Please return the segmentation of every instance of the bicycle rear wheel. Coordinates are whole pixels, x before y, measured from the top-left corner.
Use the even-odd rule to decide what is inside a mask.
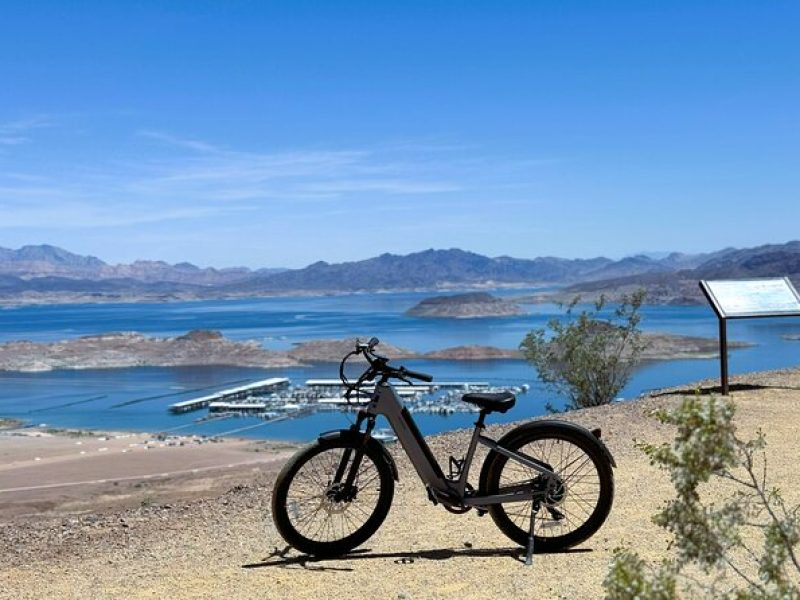
[[[295,455],[284,467],[277,478],[272,497],[272,511],[276,527],[286,542],[302,552],[317,556],[335,556],[344,554],[367,540],[380,526],[388,513],[394,493],[394,480],[392,470],[383,455],[378,442],[371,440],[367,443],[352,486],[348,487],[345,480],[357,451],[362,446],[361,439],[339,438],[331,440],[320,440]],[[345,456],[344,475],[339,483],[333,482]]]
[[[614,488],[612,467],[608,453],[597,438],[584,429],[568,423],[556,421],[544,421],[522,426],[510,432],[497,442],[501,446],[548,464],[559,478],[561,485],[548,496],[540,501],[535,520],[534,546],[537,552],[552,552],[574,546],[586,540],[598,530],[608,516],[613,502]],[[499,453],[490,452],[481,471],[481,487],[487,495],[501,493],[504,487],[535,482],[541,477],[537,471]],[[491,505],[488,510],[499,529],[516,543],[526,547],[528,540],[531,514],[534,504],[533,497],[530,501]]]

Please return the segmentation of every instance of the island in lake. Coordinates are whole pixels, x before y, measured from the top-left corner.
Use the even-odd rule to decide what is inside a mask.
[[[424,299],[405,313],[409,316],[435,318],[477,318],[517,316],[526,314],[525,310],[513,302],[499,298],[484,292],[475,292],[455,295],[439,296]]]
[[[119,332],[79,337],[75,339],[49,343],[39,343],[28,341],[17,341],[0,344],[0,370],[34,372],[61,369],[115,368],[146,366],[170,367],[223,365],[232,366],[273,368],[299,366],[299,362],[291,358],[285,353],[266,350],[257,341],[237,342],[225,339],[219,331],[194,330],[184,335],[171,338],[150,337],[138,332]]]
[[[184,335],[170,338],[151,337],[135,332],[113,333],[80,337],[76,339],[47,343],[17,341],[0,344],[0,371],[36,372],[63,369],[86,369],[139,367],[228,366],[270,368],[282,368],[304,366],[314,363],[337,363],[354,347],[355,338],[341,340],[314,340],[300,343],[285,351],[266,350],[256,341],[234,341],[226,339],[219,331],[194,330]],[[656,333],[644,333],[645,349],[641,357],[644,361],[683,358],[703,358],[717,356],[717,339]],[[453,347],[425,352],[420,352],[382,343],[379,348],[380,353],[394,360],[420,359],[427,360],[523,360],[519,350],[477,345]],[[734,349],[749,346],[741,342],[730,342],[729,347]]]

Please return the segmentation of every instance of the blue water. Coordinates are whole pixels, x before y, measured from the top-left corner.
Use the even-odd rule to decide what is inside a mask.
[[[218,329],[231,339],[258,339],[266,348],[283,349],[304,340],[374,335],[394,345],[425,351],[457,345],[479,344],[515,348],[530,329],[542,326],[560,312],[555,305],[529,305],[527,315],[512,318],[467,320],[421,319],[402,315],[429,292],[385,294],[256,299],[159,304],[77,305],[32,306],[0,310],[0,342],[18,339],[51,341],[111,331],[139,331],[158,336],[178,335],[195,328]],[[187,368],[141,368],[0,374],[0,415],[53,426],[147,431],[170,430],[179,433],[219,434],[264,422],[258,419],[245,417],[201,424],[192,423],[203,411],[174,416],[165,410],[170,403],[208,393],[244,380],[284,375],[299,384],[310,378],[335,378],[336,364],[289,369],[262,369],[219,367]],[[510,421],[543,414],[546,402],[559,403],[558,398],[539,384],[532,368],[523,361],[485,361],[471,362],[407,360],[408,367],[431,373],[439,380],[481,380],[497,385],[531,384],[530,393],[520,396],[516,407],[507,415],[492,415],[494,421]],[[733,351],[730,360],[731,374],[797,365],[800,360],[800,342],[783,340],[781,335],[800,332],[800,319],[737,320],[729,323],[729,339],[753,342],[756,347]],[[630,398],[648,390],[719,376],[716,358],[652,362],[639,368],[621,396]],[[644,307],[642,327],[646,330],[712,337],[717,335],[717,320],[708,307]],[[309,440],[322,430],[346,426],[353,417],[345,413],[325,412],[301,419],[271,423],[236,435],[276,439]],[[474,415],[462,414],[448,416],[416,415],[421,430],[428,434],[471,425]],[[121,407],[113,406],[130,400],[137,402]]]

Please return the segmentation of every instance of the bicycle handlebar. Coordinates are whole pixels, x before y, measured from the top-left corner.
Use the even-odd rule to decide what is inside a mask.
[[[430,382],[433,381],[433,377],[431,375],[419,372],[411,371],[403,367],[399,368],[404,374],[405,377],[408,377],[426,382]]]
[[[343,359],[340,366],[340,377],[345,385],[349,387],[349,383],[344,374],[344,365],[348,358],[353,355],[362,354],[370,365],[368,370],[359,378],[359,383],[370,376],[380,375],[386,378],[392,377],[403,380],[410,378],[426,382],[432,382],[434,377],[428,374],[409,370],[402,366],[398,368],[388,366],[389,359],[379,355],[374,352],[374,348],[379,344],[379,340],[373,336],[368,343],[361,342],[357,339],[355,349],[347,354]]]

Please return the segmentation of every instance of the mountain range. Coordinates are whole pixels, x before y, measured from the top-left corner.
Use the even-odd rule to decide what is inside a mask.
[[[686,254],[674,252],[660,258],[638,255],[617,260],[601,257],[586,259],[489,257],[459,249],[427,250],[406,255],[385,254],[365,260],[332,264],[321,261],[300,269],[201,268],[189,263],[170,264],[160,261],[139,261],[129,264],[111,265],[96,257],[79,255],[51,245],[25,246],[16,250],[0,248],[0,298],[5,302],[43,300],[55,296],[57,301],[74,301],[143,298],[156,300],[229,297],[303,293],[339,293],[386,290],[431,290],[548,285],[557,286],[567,293],[614,293],[643,285],[655,292],[653,301],[664,302],[697,299],[697,279],[704,278],[747,277],[789,275],[800,279],[800,241],[745,249],[728,248],[707,254]]]
[[[745,249],[728,249],[708,255],[706,259],[691,268],[687,266],[664,272],[650,271],[637,274],[594,281],[586,281],[566,286],[548,299],[563,300],[579,295],[588,300],[603,294],[612,301],[643,287],[648,291],[648,302],[656,304],[689,304],[706,303],[698,286],[699,280],[736,279],[789,276],[796,288],[800,286],[800,241],[793,241],[782,244],[771,244]]]
[[[148,283],[182,283],[198,285],[218,285],[235,282],[259,274],[267,274],[281,271],[283,269],[263,269],[256,271],[241,267],[223,269],[201,268],[187,262],[171,265],[162,261],[146,261],[140,260],[130,264],[110,265],[93,256],[82,256],[52,245],[30,245],[14,250],[0,247],[0,275],[9,275],[27,279],[43,277],[55,277],[71,279],[104,280],[127,279]]]

